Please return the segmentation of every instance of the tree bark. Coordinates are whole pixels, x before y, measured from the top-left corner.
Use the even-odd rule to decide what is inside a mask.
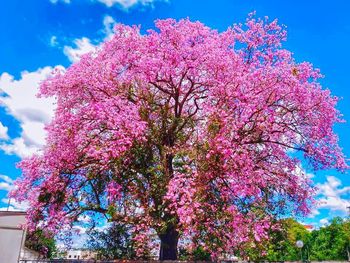
[[[167,230],[163,233],[159,234],[159,236],[161,243],[159,256],[159,260],[177,260],[178,253],[177,248],[178,244],[179,234],[173,225],[167,228]]]

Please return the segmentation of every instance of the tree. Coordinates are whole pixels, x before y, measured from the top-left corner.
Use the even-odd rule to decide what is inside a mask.
[[[39,229],[38,229],[34,231],[29,231],[26,236],[25,245],[28,248],[38,252],[46,258],[52,258],[55,254],[57,250],[56,245],[56,243],[53,234],[50,234],[46,233]]]
[[[350,244],[349,239],[350,232],[349,229],[349,220],[345,220],[339,217],[337,217],[331,220],[331,223],[316,230],[310,232],[301,224],[294,219],[290,218],[281,220],[278,223],[279,227],[273,230],[269,234],[269,239],[257,244],[254,242],[243,244],[246,246],[241,250],[245,253],[241,255],[254,261],[298,261],[301,257],[305,260],[319,261],[342,260],[348,259],[348,248]],[[301,250],[296,247],[296,240],[303,240],[304,246]]]
[[[345,243],[347,244],[346,247],[347,260],[350,261],[350,214],[349,216],[344,223],[344,229],[343,227],[345,233],[344,237],[346,241]]]
[[[341,217],[333,218],[329,225],[322,227],[318,230],[313,232],[311,236],[311,245],[310,260],[348,260],[348,249],[350,244],[349,235],[350,235],[349,228],[349,221],[344,221]]]
[[[39,221],[44,228],[55,231],[76,221],[79,215],[89,212],[101,213],[111,221],[133,225],[134,241],[141,246],[147,243],[149,233],[156,233],[160,241],[160,259],[176,259],[179,239],[192,241],[194,247],[202,247],[215,258],[219,253],[232,251],[242,243],[251,240],[261,241],[266,238],[274,216],[293,212],[298,215],[308,214],[312,201],[313,185],[300,168],[300,160],[306,158],[315,169],[330,168],[346,169],[346,165],[332,128],[334,124],[341,121],[339,113],[335,108],[337,100],[317,82],[321,75],[310,63],[296,63],[288,50],[282,48],[281,43],[287,34],[275,21],[261,20],[250,16],[245,25],[236,25],[221,34],[198,22],[168,19],[155,22],[157,29],[141,35],[139,28],[122,25],[116,26],[114,37],[64,71],[58,69],[41,85],[40,96],[56,97],[57,107],[53,121],[46,128],[49,135],[42,153],[20,162],[24,177],[16,183],[17,187],[12,194],[18,201],[29,200],[31,207],[28,212],[29,226]]]
[[[116,259],[131,259],[135,257],[135,251],[133,247],[133,243],[131,234],[130,230],[127,226],[116,223],[112,223],[107,229],[103,230],[91,229],[88,233],[89,238],[88,238],[86,246],[89,250],[97,251],[100,258],[109,260]]]
[[[310,248],[310,232],[301,224],[291,217],[286,219],[282,219],[278,221],[278,227],[270,231],[269,235],[269,239],[257,244],[255,242],[246,244],[242,251],[244,252],[243,256],[247,257],[251,260],[256,261],[270,261],[274,262],[279,261],[299,261],[301,257],[300,253],[303,251],[296,247],[296,243],[298,240],[302,240],[304,244],[304,253],[303,258],[306,259],[306,255],[305,250]]]

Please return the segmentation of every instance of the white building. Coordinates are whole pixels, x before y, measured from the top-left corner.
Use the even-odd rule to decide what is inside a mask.
[[[26,222],[25,218],[26,212],[4,211],[0,211],[0,254],[1,258],[0,262],[13,263],[17,263],[20,258],[20,251],[24,244],[26,233],[25,229],[22,228],[22,225]]]
[[[39,253],[33,250],[29,249],[25,247],[24,246],[21,250],[20,257],[21,260],[35,260],[40,259],[43,257]]]
[[[71,250],[67,251],[66,259],[97,259],[97,254],[98,253],[87,250]]]
[[[80,250],[71,250],[67,252],[66,259],[82,259],[82,251]]]

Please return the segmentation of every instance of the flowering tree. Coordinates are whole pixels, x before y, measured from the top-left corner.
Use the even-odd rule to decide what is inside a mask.
[[[200,245],[214,256],[222,252],[229,252],[248,240],[260,241],[265,238],[274,218],[282,214],[308,214],[312,202],[313,186],[300,167],[300,159],[307,159],[315,169],[334,167],[342,170],[347,167],[331,126],[341,121],[335,106],[337,99],[321,87],[317,80],[322,76],[308,63],[295,63],[290,52],[280,46],[287,33],[276,23],[249,17],[245,25],[236,25],[221,34],[197,22],[186,20],[157,20],[157,30],[141,34],[138,27],[116,25],[114,37],[92,53],[84,56],[64,72],[57,71],[41,85],[40,96],[53,96],[58,100],[54,119],[47,127],[47,143],[41,154],[22,161],[23,178],[17,181],[17,187],[12,194],[18,201],[29,200],[31,207],[28,212],[29,226],[33,227],[40,221],[41,227],[54,231],[71,224],[81,215],[88,212],[102,214],[111,220],[133,225],[134,239],[139,246],[136,252],[141,255],[150,232],[156,233],[160,241],[160,259],[176,259],[179,239],[193,247]]]

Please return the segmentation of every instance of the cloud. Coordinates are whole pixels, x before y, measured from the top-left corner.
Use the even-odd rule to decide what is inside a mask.
[[[26,142],[24,138],[20,137],[13,139],[10,144],[0,144],[0,149],[4,151],[6,154],[11,155],[15,154],[16,155],[22,158],[24,158],[32,155],[36,153],[37,153],[40,148],[39,146],[31,144]],[[43,126],[42,129],[38,130],[38,132],[44,131],[43,130]]]
[[[329,222],[327,218],[324,218],[319,221],[319,222],[321,226],[324,226],[329,224]]]
[[[347,213],[347,210],[350,205],[350,200],[344,197],[350,194],[350,186],[342,187],[342,183],[340,179],[333,176],[327,176],[327,181],[322,184],[317,184],[319,200],[318,209],[328,209],[332,211],[335,211],[343,213]]]
[[[8,130],[8,127],[4,126],[0,121],[0,140],[8,140],[9,138],[8,133],[7,135]]]
[[[104,4],[108,7],[113,7],[111,6],[118,5],[122,7],[122,8],[127,10],[128,9],[133,6],[137,5],[138,4],[145,5],[149,5],[153,3],[155,1],[153,0],[97,0],[100,2]]]
[[[50,121],[53,115],[53,111],[55,107],[53,98],[39,98],[36,96],[41,81],[49,76],[53,69],[54,68],[48,66],[33,72],[23,71],[19,80],[15,80],[13,76],[6,72],[0,75],[0,106],[4,107],[7,113],[15,118],[19,123],[21,130],[20,137],[13,138],[8,142],[0,143],[0,148],[8,154],[15,154],[21,157],[28,156],[37,151],[44,144],[46,134],[43,127]],[[62,65],[57,67],[63,69]]]
[[[82,55],[83,55],[90,52],[94,52],[99,46],[99,44],[94,45],[88,37],[81,37],[83,38],[78,38],[73,41],[75,47],[69,46],[68,45],[64,46],[63,51],[70,61],[74,63],[75,62],[79,61]],[[115,19],[111,16],[109,15],[105,15],[103,21],[103,28],[101,31],[105,34],[105,38],[103,39],[110,39],[113,33],[113,29],[116,24],[116,23]]]
[[[114,26],[116,25],[116,22],[113,17],[109,16],[110,15],[105,15],[104,19],[103,20],[104,29],[103,31],[105,34],[107,39],[111,37],[113,33]]]
[[[313,175],[315,174],[309,173],[303,168],[301,164],[299,165],[297,165],[294,172],[298,177],[311,179],[315,176]]]
[[[13,206],[9,205],[11,206],[1,207],[0,206],[0,211],[22,211],[17,209],[16,210]]]
[[[10,183],[11,183],[12,185],[13,181],[9,176],[3,175],[0,174],[0,179],[5,182]]]
[[[76,232],[76,234],[85,234],[87,230],[87,228],[82,226],[76,225],[75,224],[72,228],[72,230]]]
[[[71,62],[75,62],[79,61],[80,57],[85,54],[94,51],[96,48],[96,46],[91,43],[90,39],[86,37],[81,37],[83,38],[76,39],[75,38],[74,43],[76,47],[66,46],[64,46],[63,52],[68,58]]]
[[[0,173],[0,190],[8,191],[12,190],[13,186],[13,180],[9,177],[5,175],[1,175]]]
[[[14,185],[13,186],[13,181],[9,176],[3,175],[0,174],[0,191],[3,190],[7,192],[11,191],[13,189]],[[6,198],[5,198],[1,200],[0,205],[2,202],[6,206],[0,207],[0,211],[8,211],[6,210],[13,211],[21,211],[19,210],[13,206],[9,205],[8,201],[10,200]]]
[[[88,215],[81,215],[78,217],[78,221],[81,223],[87,224],[91,222],[92,220],[92,218]]]
[[[107,6],[107,7],[111,7],[115,5],[117,5],[121,7],[122,9],[127,10],[133,6],[139,5],[143,5],[144,6],[154,4],[152,3],[156,0],[94,0],[95,2],[99,2]],[[72,2],[69,0],[49,0],[52,4],[56,4],[59,2],[65,3],[68,4]]]
[[[8,211],[25,211],[29,208],[29,204],[26,202],[20,202],[22,203],[17,202],[13,199],[3,198],[1,201],[5,204],[7,204],[6,207],[2,207],[1,206],[0,211],[3,211],[7,210],[8,203],[9,205],[10,203]]]
[[[319,215],[320,213],[317,208],[313,208],[308,216],[309,218],[313,218]]]
[[[53,35],[52,37],[51,35],[50,42],[49,43],[51,47],[54,47],[58,45],[57,36]]]
[[[58,2],[62,2],[68,4],[70,3],[70,0],[49,0],[52,4],[56,4]]]

